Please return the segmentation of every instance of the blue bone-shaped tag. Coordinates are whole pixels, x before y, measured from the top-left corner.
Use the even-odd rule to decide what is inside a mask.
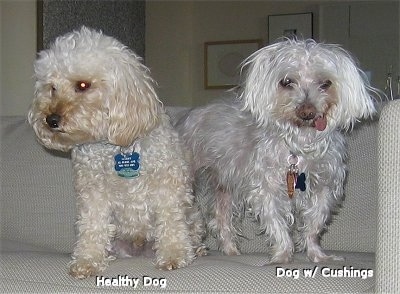
[[[301,191],[305,191],[306,189],[306,177],[304,173],[302,173],[297,177],[296,186],[295,184],[295,189],[300,189]]]
[[[114,166],[116,173],[117,171],[118,176],[126,178],[134,178],[139,176],[140,162],[140,157],[139,153],[135,152],[131,153],[133,154],[128,154],[124,153],[115,155],[114,160],[115,158],[115,166]]]

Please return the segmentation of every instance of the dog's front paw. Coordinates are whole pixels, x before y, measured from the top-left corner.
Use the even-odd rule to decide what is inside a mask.
[[[176,259],[171,259],[169,260],[162,260],[158,262],[157,261],[156,267],[161,270],[172,270],[180,268],[186,266],[186,264],[185,264],[180,261]]]
[[[70,264],[69,270],[69,274],[75,278],[79,279],[83,279],[97,274],[98,273],[102,270],[102,267],[97,263],[87,259],[76,259],[78,260],[73,260]]]
[[[227,255],[230,256],[234,256],[241,255],[241,254],[238,248],[234,245],[232,246],[226,246],[223,248],[223,252]]]
[[[204,256],[208,255],[208,249],[205,244],[202,244],[196,248],[195,253],[196,257]]]
[[[282,264],[289,263],[291,262],[293,258],[293,254],[289,251],[282,251],[284,252],[275,253],[271,258],[268,264]]]
[[[228,239],[225,239],[220,243],[219,248],[225,255],[232,256],[240,255],[241,254],[240,251],[237,246],[232,240]]]
[[[310,250],[307,252],[307,256],[311,262],[317,263],[321,262],[332,261],[344,261],[345,259],[344,257],[340,256],[333,255],[329,255],[325,254],[322,250]]]
[[[164,270],[172,270],[185,267],[186,266],[190,264],[197,257],[192,252],[184,250],[173,250],[175,251],[170,251],[166,254],[160,254],[160,252],[158,252],[157,257],[156,267],[159,269]]]

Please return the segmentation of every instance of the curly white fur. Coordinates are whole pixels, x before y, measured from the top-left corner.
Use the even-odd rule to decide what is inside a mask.
[[[84,27],[80,29],[57,38],[49,50],[42,51],[35,63],[35,96],[28,117],[41,143],[48,148],[66,151],[71,150],[79,214],[77,223],[78,238],[70,268],[70,274],[78,278],[84,278],[104,270],[112,256],[109,252],[119,252],[111,246],[114,239],[120,239],[130,243],[134,248],[143,246],[145,242],[154,242],[153,248],[156,253],[156,266],[167,270],[183,267],[191,263],[202,246],[201,241],[203,230],[200,215],[195,205],[191,187],[192,177],[183,155],[182,145],[153,89],[153,82],[146,67],[142,65],[138,56],[118,41],[99,32]],[[114,169],[114,155],[132,152],[140,153],[140,176],[130,179],[120,177]]]
[[[290,262],[295,251],[306,251],[310,260],[316,262],[339,258],[324,254],[319,243],[321,234],[329,221],[332,212],[342,198],[345,175],[345,140],[340,130],[347,130],[359,119],[373,115],[375,108],[370,92],[374,92],[350,55],[337,45],[319,44],[313,41],[285,40],[258,50],[244,62],[245,78],[234,101],[222,100],[191,111],[177,123],[177,129],[194,156],[194,170],[202,170],[208,177],[197,177],[197,185],[207,185],[213,193],[210,206],[211,212],[208,227],[217,234],[221,250],[229,255],[239,254],[237,237],[241,232],[235,220],[250,213],[259,223],[261,233],[265,233],[268,243],[272,243],[271,263]],[[296,189],[292,198],[288,194],[287,174],[292,160],[296,158],[293,162],[299,173],[305,173],[306,191]]]

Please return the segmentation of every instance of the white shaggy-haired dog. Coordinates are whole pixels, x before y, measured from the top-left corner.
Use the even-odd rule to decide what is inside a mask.
[[[369,117],[376,111],[371,93],[375,91],[347,52],[337,45],[319,44],[312,40],[284,40],[258,50],[244,62],[246,73],[242,87],[238,89],[237,99],[233,101],[220,101],[191,111],[179,121],[176,127],[194,156],[194,170],[203,170],[208,177],[206,183],[213,196],[211,204],[211,217],[207,227],[217,235],[221,250],[228,255],[239,254],[237,235],[241,233],[235,218],[250,213],[259,223],[260,232],[265,233],[272,248],[270,263],[289,263],[295,251],[306,251],[309,259],[314,262],[339,259],[339,257],[325,255],[319,243],[321,233],[326,226],[334,209],[342,197],[346,171],[345,162],[345,140],[340,131],[349,129],[358,119]]]
[[[135,248],[143,246],[145,242],[154,242],[157,268],[169,270],[183,267],[191,263],[203,248],[201,241],[203,228],[200,214],[196,208],[192,191],[192,179],[177,132],[172,127],[156,94],[147,68],[142,64],[138,56],[118,41],[97,31],[83,27],[77,30],[57,38],[49,49],[41,52],[34,65],[36,81],[34,98],[28,117],[29,122],[33,127],[40,142],[47,148],[65,151],[72,150],[72,159],[79,214],[77,223],[78,239],[72,255],[69,274],[78,278],[85,278],[105,269],[109,260],[114,259],[110,252],[119,252],[112,244],[122,244],[113,240],[123,240]]]

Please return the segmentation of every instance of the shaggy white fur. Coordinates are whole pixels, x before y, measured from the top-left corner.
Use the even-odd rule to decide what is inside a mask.
[[[40,142],[47,148],[65,151],[71,150],[79,215],[77,223],[78,238],[70,266],[70,274],[80,279],[104,270],[110,260],[114,258],[110,252],[120,252],[119,248],[112,248],[112,244],[130,244],[134,249],[154,240],[157,267],[169,270],[183,267],[191,263],[197,255],[204,253],[201,241],[203,230],[200,215],[195,204],[191,186],[192,179],[179,138],[155,93],[148,69],[141,62],[137,55],[115,39],[83,26],[79,31],[74,31],[58,38],[49,50],[41,51],[35,63],[35,96],[28,117],[29,122],[33,127]]]
[[[345,161],[345,139],[340,131],[350,129],[356,120],[372,116],[376,108],[370,93],[375,92],[348,52],[335,45],[319,44],[311,40],[285,40],[261,49],[248,58],[244,63],[245,77],[234,101],[223,100],[192,110],[178,122],[177,129],[193,154],[195,163],[193,169],[205,173],[207,177],[196,177],[199,187],[207,185],[211,192],[209,229],[217,235],[221,250],[229,255],[240,254],[237,236],[241,234],[237,219],[249,214],[259,222],[260,233],[266,234],[268,244],[272,244],[271,263],[285,263],[291,261],[295,250],[306,251],[309,259],[316,262],[340,258],[324,254],[319,243],[321,234],[329,221],[331,214],[341,199],[346,172]]]

